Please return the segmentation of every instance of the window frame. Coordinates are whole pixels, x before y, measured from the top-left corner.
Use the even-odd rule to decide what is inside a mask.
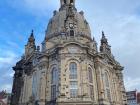
[[[94,97],[94,75],[93,77],[94,73],[93,75],[93,70],[89,64],[89,66],[87,72],[88,79],[89,89],[89,95],[91,98],[92,100]]]
[[[75,62],[71,62],[69,65],[69,69],[70,73],[69,75],[69,79],[77,79],[77,64]]]
[[[76,62],[70,62],[69,65],[69,81],[70,87],[69,85],[70,92],[70,96],[71,98],[75,98],[78,97],[78,80],[77,82],[78,76],[78,67]]]
[[[71,29],[70,32],[70,37],[74,37],[75,32],[74,34],[74,30]]]
[[[58,84],[58,80],[59,76],[58,73],[58,69],[55,67],[53,67],[51,73],[51,100],[55,100],[57,97]]]
[[[75,98],[78,96],[78,82],[76,81],[70,81],[70,97]],[[73,83],[75,84],[72,84]]]
[[[51,84],[56,84],[56,83],[58,80],[58,71],[56,67],[54,67],[51,72]]]
[[[88,75],[89,83],[93,83],[93,75],[92,70],[89,66],[88,71]]]
[[[110,84],[108,74],[107,72],[104,73],[104,77],[105,89],[105,93],[108,100],[111,101],[111,97]]]

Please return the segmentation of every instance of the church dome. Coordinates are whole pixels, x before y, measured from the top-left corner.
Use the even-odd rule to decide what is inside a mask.
[[[84,17],[84,13],[83,11],[79,12],[78,13],[75,7],[75,0],[61,0],[61,6],[59,10],[60,11],[54,11],[53,17],[50,20],[48,24],[48,26],[46,32],[46,38],[48,38],[54,36],[61,35],[62,33],[65,34],[69,35],[74,34],[73,36],[76,35],[80,35],[80,34],[90,38],[91,37],[91,33],[90,28],[88,23]]]

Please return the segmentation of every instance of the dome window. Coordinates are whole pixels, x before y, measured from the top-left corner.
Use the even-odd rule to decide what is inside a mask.
[[[74,36],[74,31],[72,30],[70,30],[70,36],[74,37],[72,36]]]

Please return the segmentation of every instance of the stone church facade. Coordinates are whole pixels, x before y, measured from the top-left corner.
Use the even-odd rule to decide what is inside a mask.
[[[91,33],[89,25],[87,21],[84,17],[84,11],[78,12],[75,6],[75,0],[60,0],[61,7],[60,7],[59,11],[54,11],[53,16],[50,20],[45,35],[44,41],[42,43],[42,47],[40,51],[40,47],[35,45],[35,40],[33,30],[25,47],[25,53],[21,60],[19,61],[13,69],[15,72],[14,76],[12,94],[11,101],[11,105],[126,105],[126,97],[124,85],[122,72],[123,68],[114,58],[111,52],[111,47],[108,43],[107,39],[103,31],[101,41],[100,49],[98,52],[97,44],[93,37],[91,39]]]

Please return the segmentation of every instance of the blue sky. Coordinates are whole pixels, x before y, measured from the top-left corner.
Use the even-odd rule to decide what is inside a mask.
[[[111,46],[112,46],[112,50],[113,54],[120,63],[125,67],[124,71],[125,83],[127,90],[132,90],[136,89],[140,90],[140,71],[139,67],[140,63],[140,54],[139,56],[140,48],[140,43],[139,45],[140,39],[140,1],[138,0],[81,0],[76,0],[76,6],[79,11],[84,10],[85,16],[91,27],[92,32],[92,36],[94,36],[99,46],[100,42],[101,35],[101,31],[104,30]],[[12,79],[13,73],[12,68],[15,64],[20,58],[24,52],[24,47],[30,34],[32,29],[34,29],[36,39],[36,43],[39,45],[43,40],[45,36],[45,31],[47,27],[47,24],[52,15],[54,10],[58,10],[59,6],[59,0],[0,0],[0,78],[0,90],[6,89],[7,91],[11,91]]]

